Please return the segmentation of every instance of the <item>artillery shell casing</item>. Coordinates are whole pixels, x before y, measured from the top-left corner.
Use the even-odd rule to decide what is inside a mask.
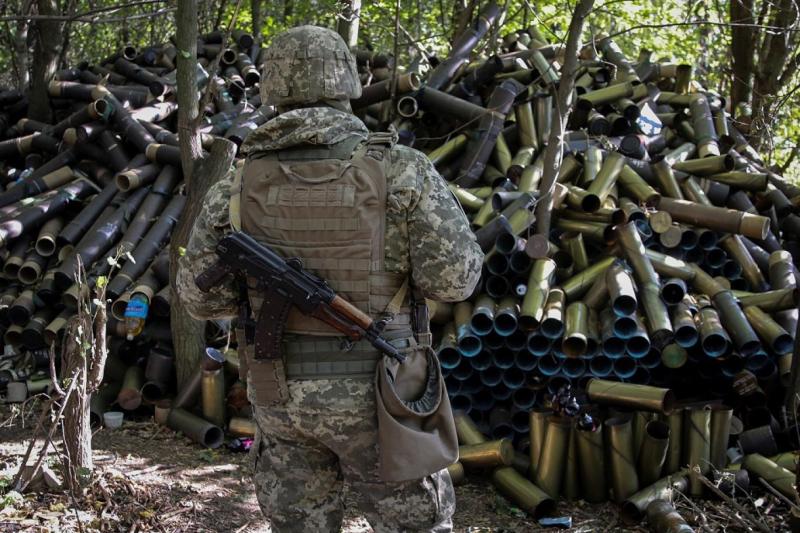
[[[510,439],[500,439],[477,444],[465,445],[459,446],[459,461],[466,469],[475,468],[487,468],[501,466],[511,466],[514,460],[514,450]]]
[[[583,301],[590,310],[596,310],[604,307],[608,301],[608,288],[605,275],[599,275],[584,296]]]
[[[744,308],[744,313],[750,324],[770,348],[771,351],[780,355],[791,352],[793,347],[794,341],[793,337],[765,312],[758,307],[754,306],[748,306]]]
[[[637,307],[637,301],[634,283],[630,273],[620,262],[614,262],[606,272],[605,278],[611,302],[611,307],[616,314],[622,316],[628,316],[634,313]]]
[[[157,424],[162,426],[167,425],[167,422],[172,406],[171,400],[167,399],[162,399],[154,402],[154,420]]]
[[[39,231],[36,241],[35,248],[37,252],[44,257],[50,257],[56,250],[56,239],[64,224],[64,220],[60,217],[56,217],[46,222]]]
[[[579,99],[579,101],[585,101],[592,107],[596,107],[616,101],[622,98],[629,98],[633,95],[634,87],[629,81],[625,83],[614,84],[606,87],[585,93]]]
[[[447,470],[450,476],[453,485],[458,485],[462,484],[466,480],[466,476],[465,471],[463,466],[459,461],[448,466]]]
[[[589,261],[583,239],[582,234],[578,233],[567,233],[562,235],[561,239],[565,249],[571,255],[575,267],[578,271],[582,271],[589,267]]]
[[[491,477],[494,484],[498,490],[515,504],[535,518],[551,514],[555,508],[555,501],[538,487],[526,479],[511,467],[501,467],[494,470]]]
[[[527,288],[520,311],[519,318],[519,323],[521,328],[527,331],[531,331],[539,327],[544,314],[544,309],[553,280],[556,268],[556,264],[552,259],[546,258],[534,260],[528,280]]]
[[[699,332],[701,346],[705,354],[710,357],[718,357],[723,355],[727,352],[731,341],[725,329],[722,325],[717,311],[708,306],[703,308],[698,312]]]
[[[625,157],[618,152],[613,152],[607,156],[594,180],[590,182],[586,191],[586,196],[582,199],[581,208],[587,212],[593,212],[600,208],[606,198],[613,188],[625,164]]]
[[[468,139],[467,135],[462,133],[450,139],[427,154],[427,156],[431,163],[437,167],[445,164],[465,149]]]
[[[684,200],[678,200],[664,197],[658,204],[659,209],[667,212],[672,216],[673,220],[727,233],[740,234],[753,239],[762,240],[766,237],[769,227],[769,218],[725,208],[704,205]]]
[[[735,166],[735,161],[729,153],[723,155],[708,157],[702,157],[698,159],[688,159],[684,161],[678,162],[672,165],[673,169],[682,171],[697,176],[706,176],[734,170]]]
[[[693,533],[696,531],[689,526],[677,510],[669,502],[662,499],[658,499],[651,502],[646,509],[648,521],[655,533]]]
[[[629,223],[617,228],[616,232],[618,236],[620,246],[625,257],[631,266],[638,284],[639,294],[648,322],[648,331],[654,344],[658,349],[662,348],[672,340],[672,326],[666,306],[660,297],[660,280],[650,260],[646,254],[645,248],[633,223]]]
[[[465,413],[457,412],[454,415],[454,420],[459,443],[462,445],[473,445],[483,443],[487,441],[486,437],[482,434],[473,421]]]
[[[660,388],[644,385],[630,384],[593,378],[587,383],[586,390],[589,400],[600,404],[644,410],[666,414],[670,414],[675,408],[675,398],[673,392],[669,389]]]
[[[679,186],[672,169],[665,160],[662,160],[652,165],[655,176],[661,189],[666,196],[673,198],[682,200],[684,197]]]
[[[692,281],[695,277],[695,271],[692,266],[684,261],[648,248],[646,254],[657,273],[660,275],[682,279],[686,281]]]
[[[606,271],[616,258],[613,257],[607,257],[597,261],[587,269],[573,276],[562,283],[561,288],[568,300],[574,300],[582,295],[594,282],[598,276],[604,275]]]
[[[536,472],[539,462],[542,447],[544,442],[548,418],[553,415],[553,411],[549,409],[540,407],[536,407],[531,410],[530,414],[529,433],[530,437],[531,479],[536,479]]]
[[[621,512],[621,517],[624,523],[629,525],[633,525],[641,521],[644,517],[649,505],[654,501],[659,500],[672,500],[674,491],[683,492],[686,490],[688,482],[685,469],[674,474],[663,477],[647,485],[623,502]]]
[[[718,312],[723,325],[730,335],[734,343],[743,356],[747,357],[757,352],[761,349],[761,344],[755,332],[748,321],[744,313],[735,300],[733,294],[729,291],[722,291],[712,297],[712,301]]]
[[[618,175],[617,182],[621,188],[625,190],[635,199],[640,203],[651,207],[658,206],[661,199],[661,194],[652,187],[626,163]]]
[[[603,157],[602,150],[598,147],[589,145],[583,155],[583,162],[584,160],[583,172],[578,181],[577,185],[585,189],[597,176],[603,164]]]
[[[518,186],[518,190],[524,192],[530,192],[538,190],[539,184],[543,175],[544,165],[543,157],[538,156],[534,162],[524,168],[519,178]],[[556,202],[554,197],[554,208],[557,206],[558,202]]]
[[[472,193],[454,184],[450,183],[448,187],[464,209],[468,211],[478,211],[483,205],[487,201],[476,196]]]
[[[774,456],[768,458],[779,466],[790,471],[795,471],[798,461],[800,458],[800,452],[796,450],[794,451],[784,452]]]
[[[708,175],[707,179],[734,187],[741,190],[754,191],[766,191],[768,182],[768,175],[764,173],[752,173],[740,171],[729,171]]]
[[[583,234],[584,238],[594,242],[601,243],[605,242],[606,229],[609,224],[570,219],[563,217],[559,217],[556,221],[555,226],[559,229],[566,232],[575,232]]]
[[[563,474],[562,488],[562,492],[565,498],[570,501],[574,501],[581,496],[580,483],[578,474],[579,470],[579,464],[577,444],[577,429],[573,423],[570,432],[566,463]]]
[[[208,448],[216,448],[223,444],[224,437],[224,433],[219,427],[201,418],[196,416],[182,408],[173,408],[168,415],[167,425],[174,430],[179,431],[197,443]]]
[[[578,427],[575,428],[577,443],[578,456],[580,467],[579,472],[583,496],[589,503],[599,503],[608,500],[608,491],[605,476],[605,465],[603,433],[603,424],[598,424],[594,430],[583,430]]]
[[[641,440],[641,445],[637,460],[640,483],[643,486],[648,486],[658,480],[661,475],[662,470],[666,460],[669,442],[674,437],[670,435],[670,430],[667,423],[655,420],[651,420],[646,425]]]
[[[531,102],[525,102],[514,107],[514,111],[518,128],[518,136],[520,147],[531,147],[538,148],[538,137],[534,121],[533,109]]]
[[[710,466],[711,408],[693,408],[686,411],[685,429],[686,447],[685,451],[686,457],[685,462],[689,467],[689,491],[692,496],[699,496],[703,494],[704,487],[693,469],[698,466],[702,474],[709,472]]]
[[[172,404],[174,408],[186,407],[190,408],[194,406],[201,392],[201,387],[203,375],[203,371],[212,371],[220,369],[224,365],[225,357],[221,352],[212,348],[206,348],[203,356],[197,365],[196,369],[192,375],[175,397]]]
[[[788,470],[779,466],[769,459],[759,454],[756,453],[747,455],[742,463],[742,467],[746,469],[752,474],[762,479],[771,486],[792,501],[796,501],[798,494],[795,485],[795,474]]]
[[[472,313],[469,322],[472,331],[479,335],[484,335],[489,333],[492,329],[495,317],[495,312],[497,308],[497,303],[489,295],[483,294],[478,296],[472,309]]]
[[[669,415],[662,415],[662,418],[666,423],[669,428],[670,436],[668,444],[666,457],[662,473],[665,476],[676,472],[681,468],[682,464],[683,432],[684,409],[677,409]]]
[[[720,244],[725,251],[742,267],[742,276],[749,282],[751,287],[754,292],[759,292],[767,289],[767,284],[761,271],[742,241],[740,236],[732,234],[727,236],[720,240]]]
[[[579,301],[568,304],[565,315],[565,331],[564,338],[562,342],[562,350],[567,357],[578,357],[584,354],[587,348],[588,316],[588,309],[585,303]]]
[[[607,443],[609,469],[614,500],[619,504],[636,492],[639,487],[638,477],[635,466],[631,421],[623,418],[613,418],[605,421],[605,428]]]
[[[121,389],[117,397],[117,402],[124,410],[136,410],[141,404],[142,399],[141,390],[144,380],[144,369],[136,365],[128,367],[123,378]]]
[[[553,498],[557,498],[561,493],[562,484],[567,456],[572,420],[551,415],[548,420],[535,475],[535,484]]]
[[[540,325],[541,332],[547,337],[551,339],[559,338],[563,334],[564,326],[563,320],[564,310],[566,306],[566,296],[563,290],[559,288],[554,288],[549,291],[545,304],[543,316]]]
[[[760,308],[767,313],[796,309],[800,300],[800,292],[795,288],[790,288],[767,291],[759,293],[748,293],[736,292],[734,293],[743,307],[751,306],[755,306]]]
[[[733,409],[723,406],[719,406],[712,409],[710,425],[711,440],[710,441],[710,459],[711,463],[715,469],[721,470],[727,466],[727,454],[728,444],[730,436],[731,424],[733,413]]]

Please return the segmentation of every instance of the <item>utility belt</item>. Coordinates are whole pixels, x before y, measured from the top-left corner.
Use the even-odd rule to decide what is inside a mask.
[[[382,354],[367,342],[357,342],[348,347],[348,343],[340,337],[304,336],[285,336],[284,351],[284,361],[287,379],[373,378],[376,365]],[[410,329],[402,329],[395,331],[385,331],[383,337],[403,354],[419,346]]]
[[[250,383],[260,404],[274,404],[286,402],[289,397],[286,380],[296,380],[350,378],[355,379],[372,379],[382,354],[366,341],[351,343],[344,337],[284,334],[282,357],[258,360],[255,356],[255,344],[251,342],[245,328],[239,327],[236,331],[239,342],[240,378],[246,380],[249,372]],[[401,353],[408,354],[420,348],[429,348],[431,344],[431,335],[427,326],[427,307],[423,305],[416,308],[424,314],[414,318],[408,313],[398,313],[383,333],[383,337]],[[412,328],[411,324],[425,324],[417,334]]]

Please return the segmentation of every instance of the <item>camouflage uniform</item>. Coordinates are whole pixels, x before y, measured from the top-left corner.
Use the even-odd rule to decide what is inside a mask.
[[[342,487],[345,478],[354,492],[356,503],[376,531],[450,531],[455,504],[452,485],[446,470],[409,483],[385,483],[378,477],[377,425],[373,379],[344,378],[340,379],[288,379],[290,402],[279,406],[259,406],[251,393],[258,430],[253,452],[256,492],[262,509],[276,531],[339,531],[343,512]],[[427,298],[443,301],[459,301],[469,296],[479,278],[483,255],[468,227],[468,221],[442,179],[426,157],[418,151],[402,146],[393,146],[389,152],[387,208],[385,236],[385,270],[408,275]],[[237,289],[230,280],[207,293],[199,292],[193,278],[215,261],[214,247],[222,235],[230,229],[229,212],[230,189],[236,169],[209,189],[179,265],[176,282],[182,300],[191,314],[200,319],[234,317],[237,313]],[[252,133],[241,147],[243,154],[256,154],[296,146],[304,143],[329,145],[355,136],[366,140],[368,132],[363,123],[353,115],[325,105],[327,101],[316,106],[284,112]]]

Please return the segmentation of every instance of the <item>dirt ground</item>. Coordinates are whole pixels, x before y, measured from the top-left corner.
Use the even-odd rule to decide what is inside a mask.
[[[96,475],[81,502],[74,502],[63,492],[40,492],[21,495],[3,492],[19,466],[26,449],[32,416],[23,425],[20,416],[12,417],[7,406],[0,405],[0,532],[150,531],[173,532],[270,532],[259,510],[249,478],[246,454],[223,449],[211,450],[202,449],[185,438],[151,422],[128,422],[119,430],[98,430],[94,437]],[[553,531],[539,527],[536,521],[498,495],[487,481],[477,478],[457,488],[457,511],[454,519],[455,531],[474,533],[487,531],[502,532]],[[618,523],[615,506],[565,502],[559,504],[557,516],[572,516],[574,532],[603,532],[648,531],[647,527],[625,528]],[[716,502],[703,502],[701,508],[685,498],[675,502],[686,519],[700,531],[751,531],[733,509]],[[781,518],[788,510],[773,497],[767,495],[758,499],[742,502],[749,512],[761,518],[771,531],[784,531]],[[372,531],[365,521],[350,511],[347,515],[344,532],[351,533]],[[57,470],[56,458],[50,458],[50,464]]]

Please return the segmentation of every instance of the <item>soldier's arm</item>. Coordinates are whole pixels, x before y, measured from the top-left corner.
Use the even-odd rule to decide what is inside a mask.
[[[218,240],[229,230],[229,212],[230,188],[233,176],[230,172],[227,176],[212,186],[206,194],[202,208],[192,228],[185,252],[179,259],[176,281],[179,296],[189,313],[194,317],[201,320],[232,318],[237,315],[238,291],[230,276],[206,293],[200,291],[193,281],[197,275],[216,262],[217,256],[214,251]]]
[[[418,181],[418,195],[408,207],[407,220],[412,276],[413,283],[429,298],[441,301],[457,301],[465,299],[471,294],[479,279],[484,255],[477,243],[465,214],[442,178],[427,158],[419,152],[410,152],[415,156],[413,163]]]

